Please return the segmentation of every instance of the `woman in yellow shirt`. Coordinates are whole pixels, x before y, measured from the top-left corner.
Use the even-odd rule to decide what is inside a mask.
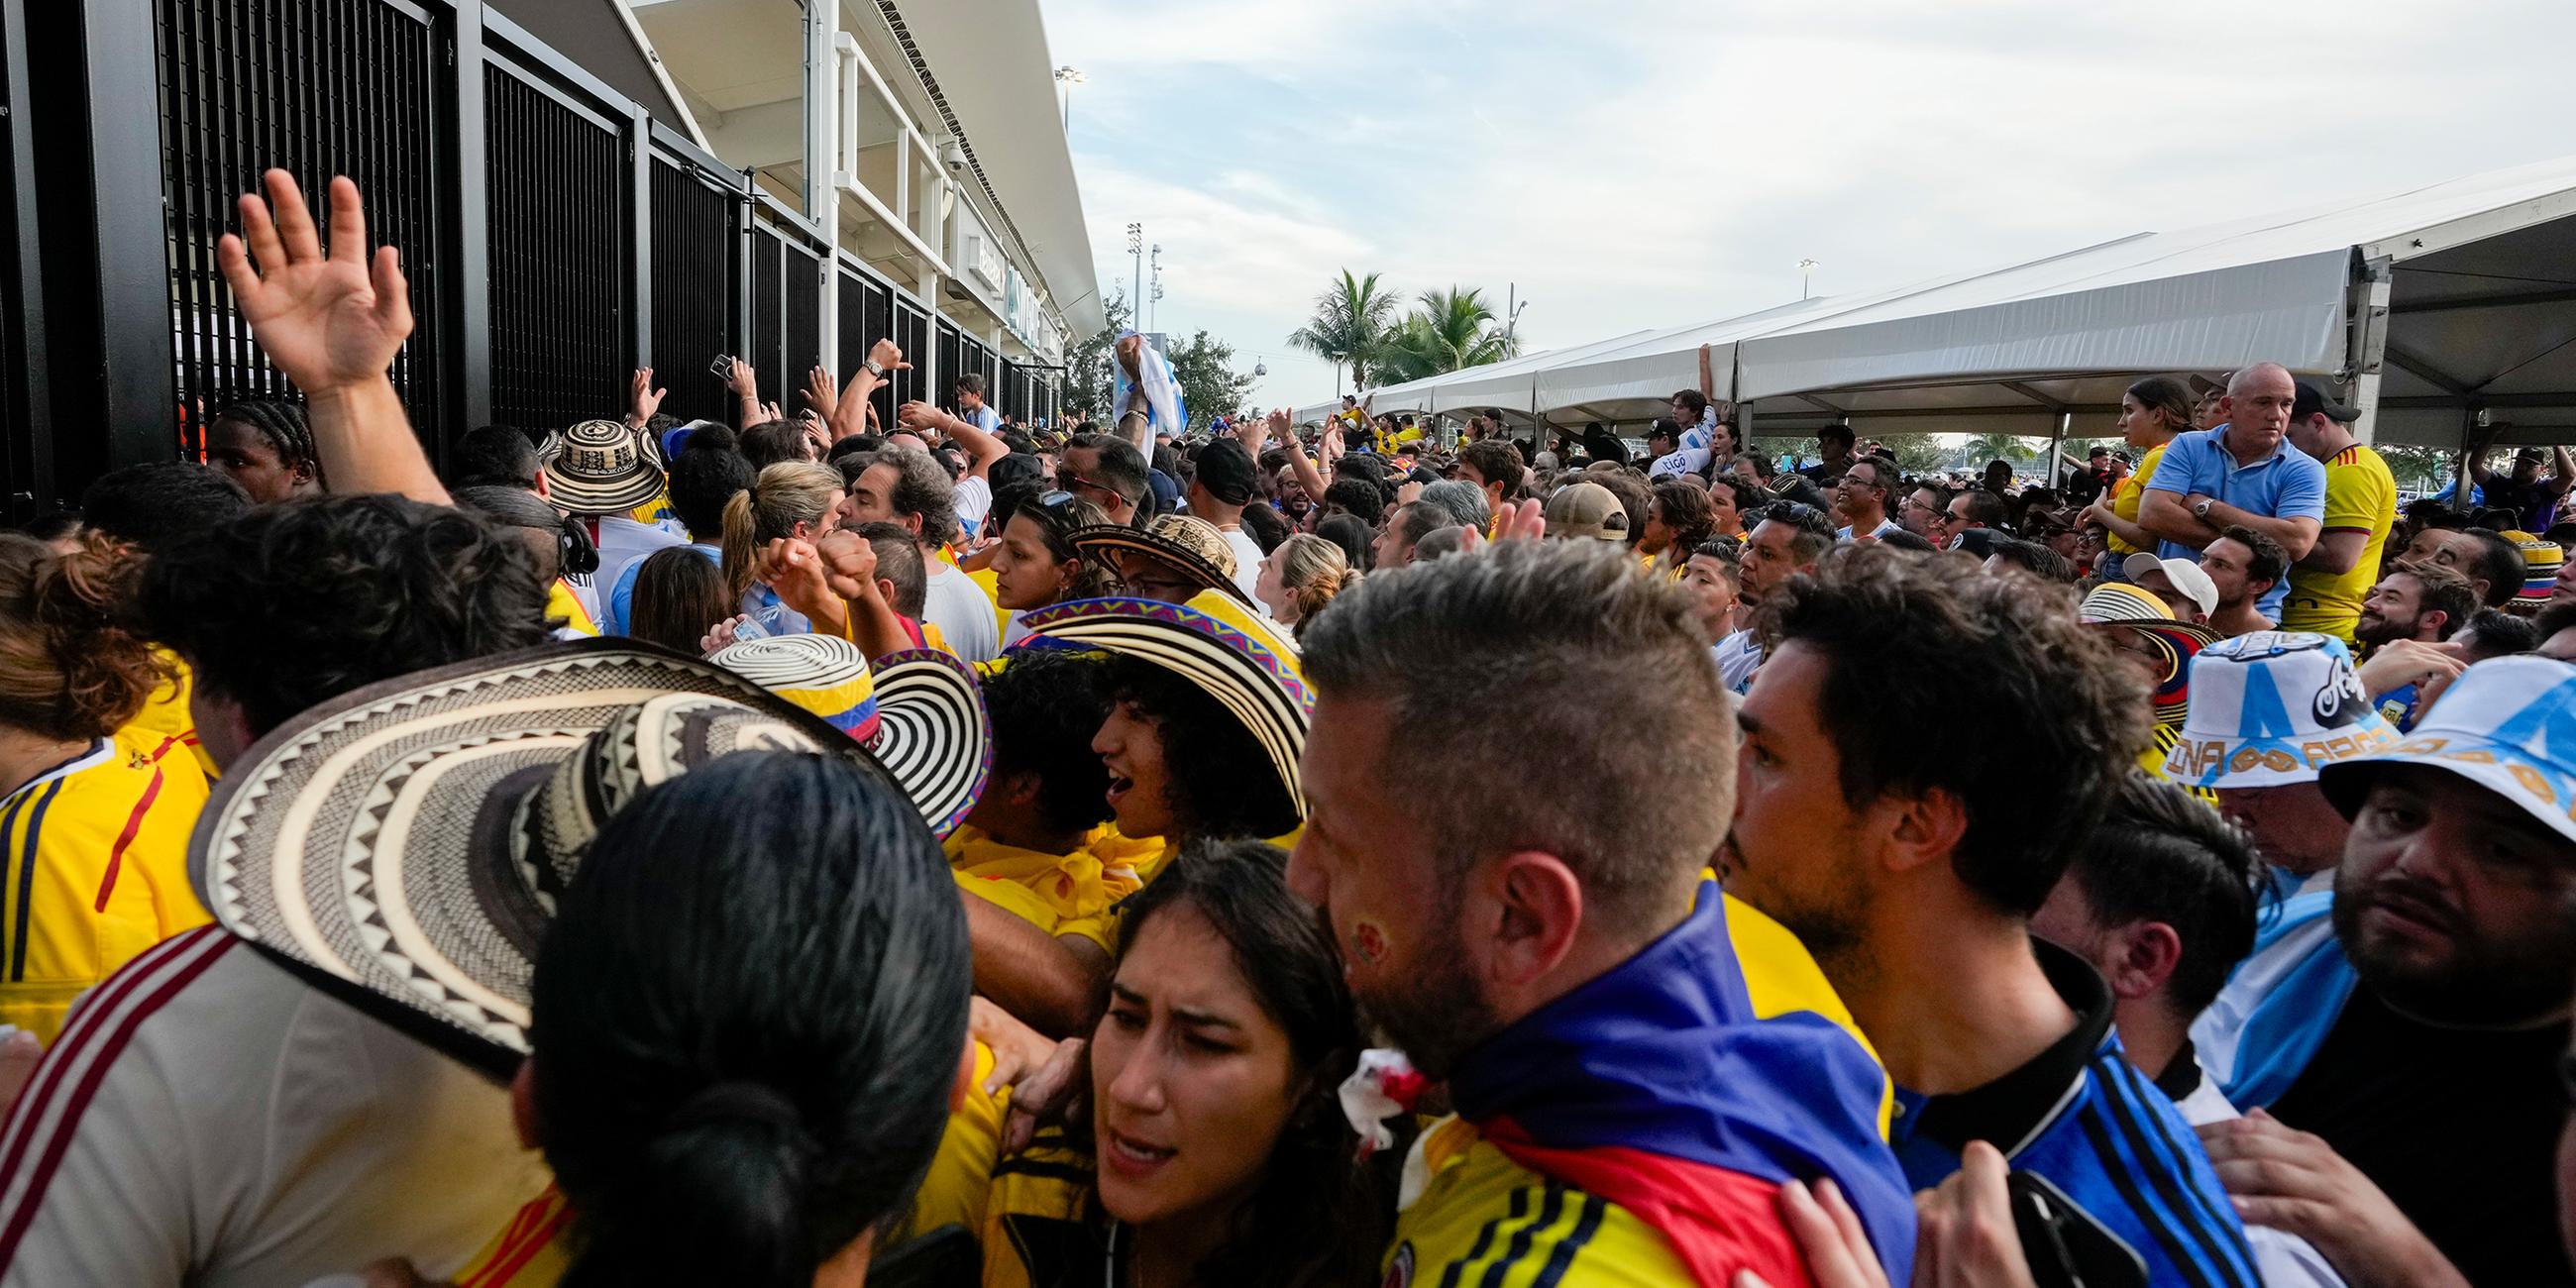
[[[185,848],[209,789],[202,769],[181,740],[128,728],[150,697],[176,679],[156,650],[112,621],[108,604],[125,554],[101,545],[60,556],[33,539],[0,535],[0,1019],[52,1042],[74,997],[153,945],[210,920],[189,882]]]
[[[2170,376],[2151,376],[2138,381],[2125,390],[2118,424],[2129,447],[2142,453],[2136,470],[2114,488],[2111,495],[2085,508],[2078,526],[2099,525],[2108,529],[2110,550],[2116,556],[2157,548],[2160,540],[2136,522],[2142,495],[2175,435],[2192,428],[2192,395],[2183,381]]]

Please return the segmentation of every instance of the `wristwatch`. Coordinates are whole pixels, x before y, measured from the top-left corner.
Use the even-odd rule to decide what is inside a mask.
[[[863,366],[874,376],[882,379],[885,375],[885,368],[872,359],[863,360]]]
[[[2215,499],[2204,499],[2193,506],[2191,511],[2195,518],[2207,520]]]

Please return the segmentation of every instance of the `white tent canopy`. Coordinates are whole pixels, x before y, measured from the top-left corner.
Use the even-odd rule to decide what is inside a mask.
[[[2576,438],[2576,255],[2576,157],[2498,171],[2384,196],[2161,233],[2143,233],[2030,262],[1862,297],[1817,299],[1745,316],[1623,337],[1442,377],[1424,393],[1442,408],[1485,402],[1565,421],[1642,418],[1675,389],[1697,385],[1698,347],[1711,344],[1718,389],[1763,422],[1845,419],[1866,431],[2107,433],[2124,385],[2145,373],[2225,371],[2265,359],[2338,382],[2340,396],[2365,411],[2363,433],[2391,441],[2453,445],[2482,408],[2513,442]]]

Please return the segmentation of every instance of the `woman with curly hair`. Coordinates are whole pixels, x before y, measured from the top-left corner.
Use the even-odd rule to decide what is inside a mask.
[[[74,997],[161,940],[211,920],[190,886],[186,850],[195,820],[209,793],[205,774],[180,739],[127,728],[154,692],[175,680],[174,667],[112,612],[127,555],[99,541],[65,556],[30,538],[0,534],[0,879],[0,956],[11,964],[0,984],[0,1018],[51,1044]]]

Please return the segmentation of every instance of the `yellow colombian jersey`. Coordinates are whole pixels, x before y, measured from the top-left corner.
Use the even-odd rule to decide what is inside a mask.
[[[669,502],[667,490],[657,492],[651,499],[627,512],[626,517],[635,522],[650,526],[662,526],[666,521],[677,524],[678,517]]]
[[[997,1095],[984,1092],[983,1085],[996,1064],[990,1049],[979,1041],[973,1043],[973,1079],[956,1110],[952,1112],[909,1214],[878,1247],[890,1248],[948,1225],[959,1225],[971,1233],[984,1228],[988,1194],[992,1189],[1009,1094],[1008,1087]]]
[[[2138,763],[2150,777],[2162,781],[2170,781],[2171,777],[2166,768],[2167,759],[2180,739],[2180,727],[2157,722],[2153,727],[2153,734],[2150,744],[2139,754]],[[2214,789],[2186,784],[2186,791],[2216,809],[2219,802]]]
[[[1100,918],[1110,904],[1139,888],[1140,882],[1129,874],[1107,879],[1101,861],[1083,848],[1060,856],[1003,844],[979,828],[969,825],[960,827],[943,845],[959,887],[1030,922],[1049,934],[1081,934],[1108,948],[1100,933]]]
[[[2169,445],[2165,444],[2151,449],[2144,455],[2135,471],[2120,483],[2114,493],[2111,511],[2127,523],[2135,524],[2145,488],[2153,476]],[[2136,553],[2143,548],[2124,541],[2115,533],[2109,537],[2108,545],[2112,552],[2120,554]]]
[[[1029,1150],[993,1165],[980,1223],[968,1228],[978,1233],[983,1255],[982,1288],[1046,1288],[1103,1283],[1110,1266],[1108,1225],[1093,1216],[1094,1167],[1090,1155],[1068,1145],[1061,1130],[1039,1131]]]
[[[0,961],[0,1021],[29,1030],[50,1047],[74,997],[160,941],[212,921],[190,886],[187,843],[209,791],[204,774],[174,741],[157,736],[149,746],[122,732],[0,798]]]
[[[543,1195],[522,1207],[507,1227],[490,1242],[450,1281],[457,1288],[550,1288],[566,1274],[573,1262],[565,1236],[570,1226],[570,1210],[561,1193],[550,1185]]]
[[[2293,567],[2289,574],[2290,587],[2280,622],[2281,629],[2329,634],[2352,644],[2363,598],[2376,582],[2386,541],[2394,523],[2396,491],[2392,475],[2381,456],[2367,445],[2353,444],[2326,463],[2326,490],[2320,538],[2339,532],[2361,531],[2370,534],[2353,567],[2340,575]]]
[[[201,745],[191,706],[193,671],[174,653],[155,647],[154,654],[170,669],[172,680],[155,691],[122,732],[147,749],[156,749],[165,738],[186,749],[209,780],[217,776],[217,767]]]
[[[1386,1288],[1436,1288],[1441,1285],[1496,1285],[1500,1288],[1595,1285],[1665,1288],[1692,1283],[1690,1272],[1663,1236],[1623,1208],[1519,1166],[1464,1121],[1451,1116],[1418,1138],[1404,1168],[1404,1189],[1393,1241],[1381,1265]]]
[[[598,627],[566,581],[558,577],[549,588],[546,614],[549,619],[563,618],[569,628],[586,635],[597,636],[600,632]]]

